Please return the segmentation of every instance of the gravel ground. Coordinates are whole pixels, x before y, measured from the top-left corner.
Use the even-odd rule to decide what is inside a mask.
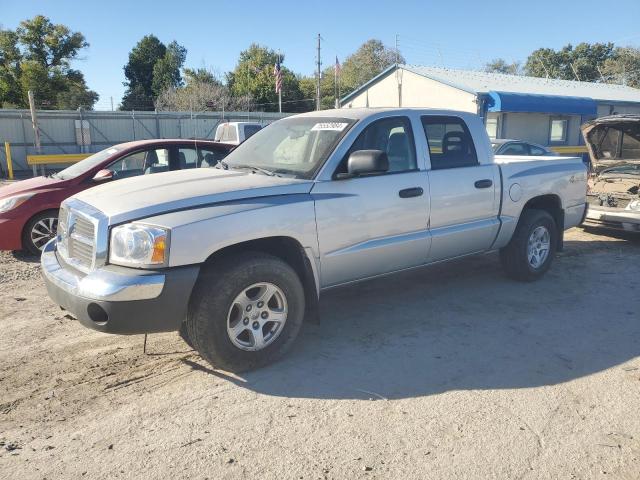
[[[517,284],[503,277],[495,255],[470,258],[330,292],[323,297],[321,325],[306,325],[295,349],[278,364],[238,377],[214,370],[174,334],[150,335],[147,356],[142,353],[143,336],[114,337],[84,329],[47,298],[35,259],[0,253],[0,477],[9,479],[108,478],[234,479],[238,478],[311,479],[377,478],[640,479],[640,241],[574,229],[568,233],[566,248],[545,278],[533,284]]]

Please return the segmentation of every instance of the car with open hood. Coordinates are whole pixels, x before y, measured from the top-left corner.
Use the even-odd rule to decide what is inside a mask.
[[[587,197],[589,205],[584,224],[607,228],[640,233],[640,115],[612,115],[599,118],[586,123],[581,128],[590,155],[591,165]]]

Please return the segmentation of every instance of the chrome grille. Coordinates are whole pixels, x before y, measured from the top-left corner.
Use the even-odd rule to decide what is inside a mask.
[[[74,227],[77,227],[78,223],[76,221],[75,225],[72,225],[73,230],[69,238],[68,249],[69,257],[75,260],[82,266],[88,269],[92,267],[94,252],[93,241],[93,237],[84,237],[77,232]]]
[[[59,220],[58,224],[63,226],[61,227],[65,229],[65,231],[68,221],[68,209],[63,206],[62,206],[59,211]]]
[[[73,232],[79,236],[83,238],[90,239],[92,243],[95,235],[95,227],[93,223],[87,219],[81,216],[75,216],[75,222]]]
[[[59,222],[62,226],[58,231],[58,250],[62,257],[72,266],[82,271],[87,272],[105,263],[107,220],[103,214],[89,205],[74,199],[70,199],[64,202],[59,214]]]

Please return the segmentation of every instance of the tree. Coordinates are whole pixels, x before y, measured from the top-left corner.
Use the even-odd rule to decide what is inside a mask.
[[[604,80],[608,82],[627,85],[636,88],[640,88],[640,49],[628,47],[617,47],[614,51],[614,55],[605,61],[604,65],[601,70]]]
[[[372,39],[361,45],[356,52],[346,58],[343,62],[338,80],[339,84],[338,93],[339,98],[346,95],[397,62],[404,63],[404,59],[396,50],[384,46],[381,41]],[[321,71],[320,90],[320,109],[327,109],[334,108],[335,104],[336,90],[334,64]],[[317,83],[316,76],[301,77],[299,81],[302,98],[315,100],[303,103],[306,110],[315,109],[315,102]]]
[[[164,57],[160,58],[153,67],[153,72],[152,89],[154,96],[157,96],[159,93],[167,88],[175,88],[181,86],[183,82],[180,71],[186,59],[186,49],[178,44],[176,41],[172,41],[167,47]]]
[[[88,44],[81,33],[71,31],[66,26],[52,23],[49,18],[39,15],[32,19],[23,21],[15,31],[7,30],[0,31],[0,106],[28,107],[27,92],[32,89],[38,108],[92,108],[98,98],[98,94],[88,89],[81,71],[71,69],[71,63]]]
[[[405,63],[405,60],[399,52],[394,49],[385,46],[380,40],[374,39],[370,39],[360,46],[356,52],[346,58],[342,65],[340,81],[341,83],[341,91],[344,93],[349,93],[365,83],[395,63]]]
[[[496,58],[490,62],[485,65],[484,71],[488,73],[498,73],[505,74],[516,75],[520,74],[521,70],[521,66],[519,62],[507,63],[504,59],[500,58]]]
[[[239,110],[245,108],[247,104],[252,105],[251,99],[246,97],[232,97],[229,89],[225,86],[208,70],[202,68],[197,70],[185,69],[184,74],[186,82],[184,86],[179,88],[169,87],[160,93],[156,101],[157,110],[182,111],[198,111],[213,110],[222,111]]]
[[[9,30],[0,30],[0,105],[7,104],[19,106],[22,102],[21,81],[21,63],[22,57],[18,45],[18,38],[16,32]]]
[[[265,111],[278,111],[278,95],[275,91],[275,78],[273,73],[275,64],[279,58],[282,65],[284,57],[273,50],[256,44],[251,44],[249,48],[241,52],[238,63],[232,72],[226,73],[227,83],[233,97],[239,97],[252,98],[257,109]],[[289,69],[281,65],[283,82],[282,90],[283,110],[293,112],[301,108],[297,104],[302,98],[302,94],[297,76]]]
[[[167,48],[155,35],[145,35],[129,53],[128,63],[123,67],[127,81],[123,83],[127,87],[120,108],[124,110],[153,110],[155,100],[160,92],[168,88],[177,88],[183,83],[180,71],[186,58],[186,49],[173,40]]]
[[[558,79],[587,81],[591,82],[602,81],[602,76],[599,70],[605,65],[606,61],[615,57],[613,43],[596,43],[592,44],[580,43],[575,48],[570,44],[557,51],[549,48],[541,48],[531,53],[527,59],[524,69],[527,76],[546,77]]]

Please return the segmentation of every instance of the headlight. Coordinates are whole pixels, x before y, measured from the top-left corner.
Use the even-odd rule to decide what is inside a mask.
[[[639,211],[640,211],[640,200],[632,200],[628,205],[626,209],[630,210]]]
[[[118,265],[138,267],[163,266],[168,263],[169,230],[160,227],[142,224],[131,223],[112,228],[109,253],[109,262]]]
[[[6,212],[20,205],[26,201],[34,195],[34,193],[30,193],[28,194],[16,195],[0,200],[0,213]]]

